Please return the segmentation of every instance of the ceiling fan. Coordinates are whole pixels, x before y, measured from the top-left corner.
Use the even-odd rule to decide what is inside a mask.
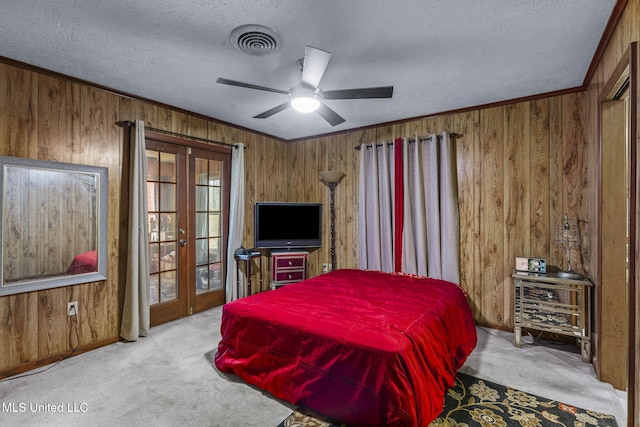
[[[316,112],[334,127],[346,120],[324,104],[323,100],[358,99],[391,98],[393,93],[393,86],[372,87],[324,91],[319,88],[319,84],[322,78],[331,57],[331,53],[307,45],[305,52],[305,56],[297,62],[302,72],[301,82],[289,90],[282,90],[221,78],[216,79],[217,83],[289,95],[289,100],[253,117],[262,119],[267,118],[291,106],[298,111],[305,112]]]

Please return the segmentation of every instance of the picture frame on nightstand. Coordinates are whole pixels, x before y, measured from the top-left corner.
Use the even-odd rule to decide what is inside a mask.
[[[546,259],[542,258],[520,257],[516,257],[515,262],[515,270],[520,273],[526,274],[545,275],[547,272],[547,264]]]

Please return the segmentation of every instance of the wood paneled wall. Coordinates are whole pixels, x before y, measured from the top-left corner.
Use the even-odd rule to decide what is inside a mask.
[[[600,150],[607,150],[600,143],[600,133],[598,113],[599,107],[599,96],[631,43],[640,41],[640,0],[629,0],[623,12],[586,91],[585,106],[587,151],[585,153],[589,171],[587,178],[587,186],[588,205],[598,207]],[[601,301],[596,300],[596,319],[603,318],[608,320],[607,324],[596,325],[597,335],[594,364],[600,377],[604,381],[610,382],[620,389],[626,385],[626,350],[622,349],[614,344],[623,342],[626,349],[625,332],[617,326],[628,319],[625,296],[616,291],[617,295],[616,303],[601,307]],[[598,236],[595,229],[590,235],[589,244],[593,249],[588,261],[596,288],[596,296],[610,291],[600,287],[600,277],[602,273],[599,268]],[[599,209],[594,208],[587,211],[589,222],[595,226],[601,221]],[[640,363],[640,343],[635,342],[636,363]],[[635,374],[634,385],[635,389],[640,389],[640,380]],[[635,411],[635,425],[640,425],[640,418]],[[639,135],[634,135],[632,141],[638,144]],[[640,408],[640,403],[636,394],[636,410]],[[636,290],[640,287],[636,272]],[[602,247],[603,253],[608,248]],[[634,414],[630,408],[629,415]],[[622,212],[619,219],[623,220]],[[637,323],[636,328],[640,327]]]
[[[446,130],[462,134],[456,141],[461,233],[461,281],[470,296],[477,322],[495,328],[512,329],[512,273],[516,256],[545,257],[550,263],[564,267],[565,255],[554,243],[554,225],[565,213],[579,220],[583,229],[588,228],[584,192],[587,169],[584,156],[583,109],[584,94],[577,93],[533,101],[422,120],[288,144],[287,153],[288,192],[293,199],[304,201],[321,201],[328,205],[330,191],[318,178],[319,170],[343,170],[347,174],[336,188],[336,251],[339,268],[357,268],[358,156],[355,147],[362,143],[390,141],[398,137],[424,136]],[[330,260],[327,230],[325,234],[327,245],[310,255],[310,275],[320,274],[322,264]],[[573,269],[582,270],[580,251],[576,250],[572,256]],[[325,224],[328,231],[329,221],[327,209]]]
[[[77,346],[83,351],[118,340],[122,297],[123,293],[127,213],[128,153],[126,130],[116,125],[117,121],[141,119],[154,128],[225,142],[244,142],[247,146],[246,156],[247,182],[247,207],[257,199],[286,199],[284,176],[274,175],[273,171],[284,170],[286,146],[282,142],[173,110],[134,100],[83,84],[6,64],[0,64],[0,155],[107,167],[109,175],[108,214],[108,268],[106,281],[0,297],[0,378],[56,360],[68,354]],[[67,301],[79,301],[79,343],[76,337],[74,320],[66,314]],[[251,235],[251,224],[247,224],[247,235]]]
[[[0,354],[0,370],[17,369],[22,365],[50,360],[68,352],[78,345],[72,319],[67,316],[66,307],[68,301],[78,301],[80,317],[79,328],[80,346],[90,347],[114,339],[118,320],[117,257],[117,235],[119,227],[119,169],[121,146],[120,130],[112,124],[117,117],[117,97],[105,92],[0,63],[0,155],[74,163],[84,163],[107,167],[109,171],[109,246],[108,281],[28,293],[0,298],[0,340],[3,350]]]
[[[297,171],[294,175],[315,181],[321,169],[342,169],[348,174],[336,189],[337,223],[337,251],[340,267],[355,267],[357,263],[357,159],[353,147],[363,142],[373,142],[446,130],[463,134],[456,142],[460,199],[462,284],[469,293],[477,322],[494,328],[512,329],[510,276],[515,255],[545,256],[550,263],[565,268],[566,256],[554,243],[554,225],[565,213],[578,220],[582,239],[579,250],[571,252],[572,266],[592,280],[598,292],[608,292],[599,288],[599,256],[607,247],[600,247],[598,232],[599,215],[600,149],[598,114],[598,96],[631,42],[640,41],[640,0],[629,0],[590,82],[585,92],[415,121],[292,144],[289,149],[290,165]],[[613,327],[602,330],[596,324],[595,366],[602,379],[622,388],[626,378],[626,355],[624,351],[606,351],[615,348],[611,343],[627,341],[624,332]],[[328,190],[319,182],[314,189],[296,182],[294,186],[301,199],[328,201]],[[602,309],[598,316],[626,318],[626,300],[621,296]],[[329,261],[329,250],[327,246],[310,256],[311,274],[319,274],[322,263]],[[636,338],[635,349],[636,366],[640,366],[640,344]],[[637,416],[640,400],[639,392],[634,395]],[[640,390],[637,367],[633,387]],[[639,277],[636,273],[635,289],[640,289]],[[636,320],[636,331],[640,331],[640,321]]]
[[[640,39],[640,0],[631,0],[587,91],[396,124],[291,143],[283,142],[164,107],[124,97],[83,84],[0,63],[0,155],[106,166],[109,170],[108,277],[106,281],[11,296],[0,298],[0,375],[49,361],[69,353],[76,344],[73,321],[66,316],[66,301],[79,301],[80,348],[92,348],[118,339],[125,255],[128,152],[123,129],[115,125],[116,121],[142,119],[151,127],[231,143],[246,143],[246,190],[245,247],[253,244],[253,204],[257,201],[319,201],[329,206],[329,189],[318,179],[320,170],[342,170],[347,174],[336,189],[336,251],[338,268],[357,267],[358,152],[353,148],[360,144],[447,131],[463,134],[456,141],[457,168],[460,199],[462,284],[469,293],[477,323],[506,330],[512,329],[511,273],[516,255],[545,257],[549,263],[564,267],[565,257],[554,242],[554,225],[565,213],[578,220],[584,241],[571,257],[574,269],[585,272],[588,277],[597,277],[597,177],[598,159],[597,94],[631,40]],[[329,209],[325,209],[325,245],[310,254],[310,275],[321,274],[322,263],[329,262]]]
[[[76,345],[72,321],[66,315],[66,302],[79,300],[80,347],[89,348],[117,340],[124,270],[126,231],[126,205],[128,158],[123,129],[115,125],[116,121],[140,119],[155,128],[231,143],[246,143],[246,190],[245,247],[253,244],[253,204],[257,201],[315,201],[329,205],[329,188],[318,179],[320,170],[342,170],[347,174],[336,188],[336,249],[338,269],[357,267],[358,159],[357,145],[408,136],[425,135],[447,130],[461,134],[456,143],[460,199],[462,282],[469,293],[477,322],[500,329],[512,328],[511,277],[515,255],[541,256],[558,265],[564,260],[553,241],[553,225],[565,212],[580,219],[587,229],[584,201],[585,169],[583,123],[583,94],[573,94],[380,127],[292,143],[286,143],[187,114],[120,96],[91,87],[7,65],[0,65],[0,154],[109,167],[109,244],[108,277],[107,281],[0,298],[0,341],[7,350],[0,355],[0,370],[6,371],[68,353]],[[329,209],[324,210],[325,245],[310,254],[310,275],[321,274],[322,263],[329,262]],[[574,269],[582,269],[581,257],[575,255]]]

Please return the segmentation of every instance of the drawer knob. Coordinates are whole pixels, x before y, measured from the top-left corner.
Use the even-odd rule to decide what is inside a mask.
[[[290,259],[288,262],[288,263],[290,266],[294,264],[293,263]]]

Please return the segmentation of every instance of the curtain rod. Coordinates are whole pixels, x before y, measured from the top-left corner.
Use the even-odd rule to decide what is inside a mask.
[[[455,138],[461,137],[462,135],[463,134],[451,133],[450,132],[450,137]],[[420,142],[428,140],[432,138],[432,136],[426,136],[428,137],[423,137],[419,138]],[[411,143],[415,142],[417,140],[414,138],[409,138],[408,140],[410,144]],[[357,151],[361,150],[361,146],[359,145],[355,147],[354,147]],[[375,145],[372,144],[364,146],[367,148],[371,148]],[[376,147],[380,147],[384,145],[385,144],[375,144]],[[395,143],[391,142],[390,142],[386,144],[388,145],[392,145]],[[439,140],[441,137],[440,135],[436,135]]]
[[[211,140],[193,136],[177,133],[161,129],[152,128],[152,127],[145,126],[145,130],[161,133],[173,136],[191,139],[196,141],[215,144],[225,146],[236,149],[240,147],[236,144],[230,144],[213,140]],[[120,121],[115,124],[125,127],[135,127],[135,122],[129,121]]]

